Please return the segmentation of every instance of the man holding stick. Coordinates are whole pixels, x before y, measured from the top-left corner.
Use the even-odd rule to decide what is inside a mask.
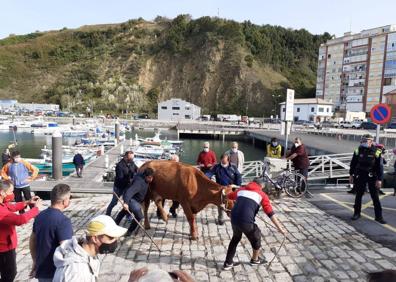
[[[151,168],[146,168],[142,173],[138,173],[134,178],[131,185],[127,189],[123,195],[124,205],[123,204],[124,209],[120,211],[115,220],[116,224],[118,225],[126,214],[128,214],[127,209],[131,212],[135,218],[131,223],[125,236],[130,236],[136,228],[138,224],[143,218],[142,207],[141,205],[145,198],[148,188],[149,183],[153,181],[154,170]]]

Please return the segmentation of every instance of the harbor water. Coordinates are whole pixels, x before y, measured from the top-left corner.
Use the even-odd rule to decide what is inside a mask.
[[[193,139],[179,139],[183,141],[183,151],[180,157],[181,161],[190,164],[195,164],[197,157],[203,146],[203,141],[209,141],[211,145],[211,149],[215,152],[218,158],[225,151],[229,149],[232,141],[238,141],[240,150],[244,152],[246,161],[263,159],[265,152],[264,148],[255,147],[249,142],[242,137],[236,137],[228,136],[225,141],[219,140],[195,138]],[[18,145],[17,150],[20,151],[23,158],[40,158],[41,150],[45,146],[51,149],[51,136],[45,135],[34,135],[27,131],[16,131],[15,134],[11,131],[0,132],[0,147],[2,151],[12,142],[16,139]],[[154,131],[135,130],[137,131],[127,132],[126,137],[129,138],[135,138],[136,133],[140,137],[145,138],[154,136]],[[176,140],[177,136],[176,132],[171,130],[167,131],[161,131],[161,139]],[[63,137],[63,145],[73,145],[80,138],[67,138]]]

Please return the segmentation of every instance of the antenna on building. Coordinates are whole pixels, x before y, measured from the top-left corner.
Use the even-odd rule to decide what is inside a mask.
[[[349,31],[352,32],[352,19],[350,16],[349,23]]]

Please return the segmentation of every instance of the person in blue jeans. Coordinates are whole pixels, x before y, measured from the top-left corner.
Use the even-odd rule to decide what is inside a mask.
[[[65,184],[57,184],[52,190],[50,195],[51,201],[51,206],[39,214],[36,218],[33,224],[33,230],[30,237],[29,245],[33,263],[30,276],[37,278],[41,282],[52,281],[56,270],[53,259],[53,256],[56,248],[63,242],[72,238],[73,232],[71,221],[63,212],[70,204],[71,188]]]
[[[151,168],[146,168],[143,172],[136,174],[133,180],[131,185],[128,187],[123,196],[124,204],[123,208],[118,214],[115,221],[118,226],[124,216],[128,214],[128,210],[134,215],[135,219],[131,223],[125,236],[130,236],[137,227],[139,222],[143,219],[142,206],[141,204],[144,200],[148,190],[148,185],[153,181],[154,177],[154,170]]]
[[[113,192],[119,197],[123,195],[127,187],[131,184],[132,180],[138,169],[136,165],[133,160],[134,158],[134,153],[131,151],[126,151],[123,158],[118,162],[116,166],[115,173],[116,174],[113,188]],[[108,206],[106,211],[106,215],[111,216],[112,209],[117,205],[117,196],[113,195],[112,199]]]
[[[240,173],[235,165],[230,163],[230,156],[225,153],[221,157],[221,162],[213,166],[206,174],[209,179],[214,175],[217,183],[223,186],[234,185],[241,186],[242,178]],[[218,221],[219,225],[224,225],[224,213],[222,209],[218,206]]]

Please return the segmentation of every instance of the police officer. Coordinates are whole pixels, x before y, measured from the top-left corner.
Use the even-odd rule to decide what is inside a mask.
[[[351,161],[349,175],[350,173],[350,181],[351,185],[355,181],[355,186],[357,191],[355,200],[354,213],[352,220],[356,220],[360,218],[362,197],[365,191],[366,184],[368,184],[369,191],[374,205],[375,217],[376,221],[382,224],[386,223],[382,216],[382,210],[377,189],[380,189],[382,183],[383,171],[383,165],[382,161],[381,150],[377,149],[373,144],[373,137],[369,134],[362,136],[361,145],[355,150]]]

